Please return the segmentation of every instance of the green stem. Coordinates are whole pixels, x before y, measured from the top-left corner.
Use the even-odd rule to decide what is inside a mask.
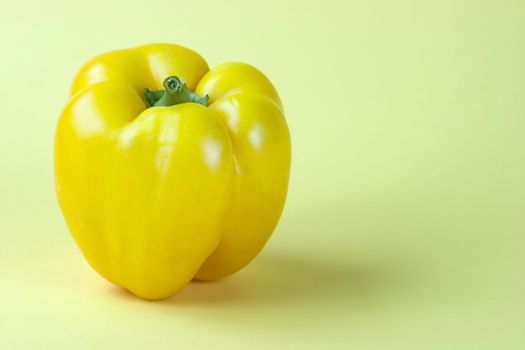
[[[147,107],[167,106],[171,106],[183,103],[195,103],[207,106],[208,99],[207,95],[203,97],[199,96],[187,88],[186,84],[182,83],[178,77],[174,76],[170,76],[165,79],[163,83],[165,90],[152,91],[147,88],[144,89],[144,100]]]

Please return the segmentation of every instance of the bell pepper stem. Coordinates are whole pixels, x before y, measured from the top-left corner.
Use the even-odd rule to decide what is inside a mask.
[[[208,99],[208,95],[203,97],[199,96],[190,90],[188,88],[177,76],[170,76],[165,79],[163,83],[165,90],[152,91],[147,88],[144,89],[144,100],[147,107],[171,106],[183,103],[195,103],[207,106]]]

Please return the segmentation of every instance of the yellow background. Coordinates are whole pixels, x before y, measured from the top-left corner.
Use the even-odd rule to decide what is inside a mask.
[[[457,0],[431,1],[234,1],[35,1],[3,1],[0,17],[0,93],[2,104],[0,116],[0,349],[322,349],[525,349],[525,1],[479,1]],[[211,66],[228,60],[245,61],[258,67],[273,80],[284,102],[293,143],[293,163],[288,201],[280,224],[266,249],[250,266],[233,277],[217,283],[193,283],[176,297],[163,302],[144,302],[108,284],[87,266],[67,231],[54,196],[52,165],[53,131],[74,73],[87,58],[102,52],[151,42],[174,42],[201,52]]]

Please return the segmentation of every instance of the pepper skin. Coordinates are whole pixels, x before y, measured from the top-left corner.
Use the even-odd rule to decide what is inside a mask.
[[[277,224],[286,198],[290,165],[290,139],[279,96],[270,81],[254,67],[240,63],[224,63],[210,70],[202,57],[188,49],[177,45],[153,44],[102,54],[88,61],[77,74],[73,82],[69,100],[60,117],[55,136],[54,159],[57,197],[68,227],[89,264],[103,277],[145,299],[162,299],[173,295],[193,279],[212,280],[223,278],[243,268],[261,251]]]

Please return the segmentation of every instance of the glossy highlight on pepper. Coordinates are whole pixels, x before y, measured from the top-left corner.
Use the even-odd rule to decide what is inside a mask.
[[[56,192],[67,225],[87,261],[103,277],[145,299],[163,299],[175,294],[192,279],[213,280],[225,277],[242,269],[261,251],[277,224],[286,199],[291,157],[289,133],[280,98],[270,81],[257,68],[241,63],[224,63],[210,69],[202,57],[190,49],[170,44],[153,44],[101,54],[88,61],[74,77],[69,99],[59,119],[55,137],[54,157]]]

